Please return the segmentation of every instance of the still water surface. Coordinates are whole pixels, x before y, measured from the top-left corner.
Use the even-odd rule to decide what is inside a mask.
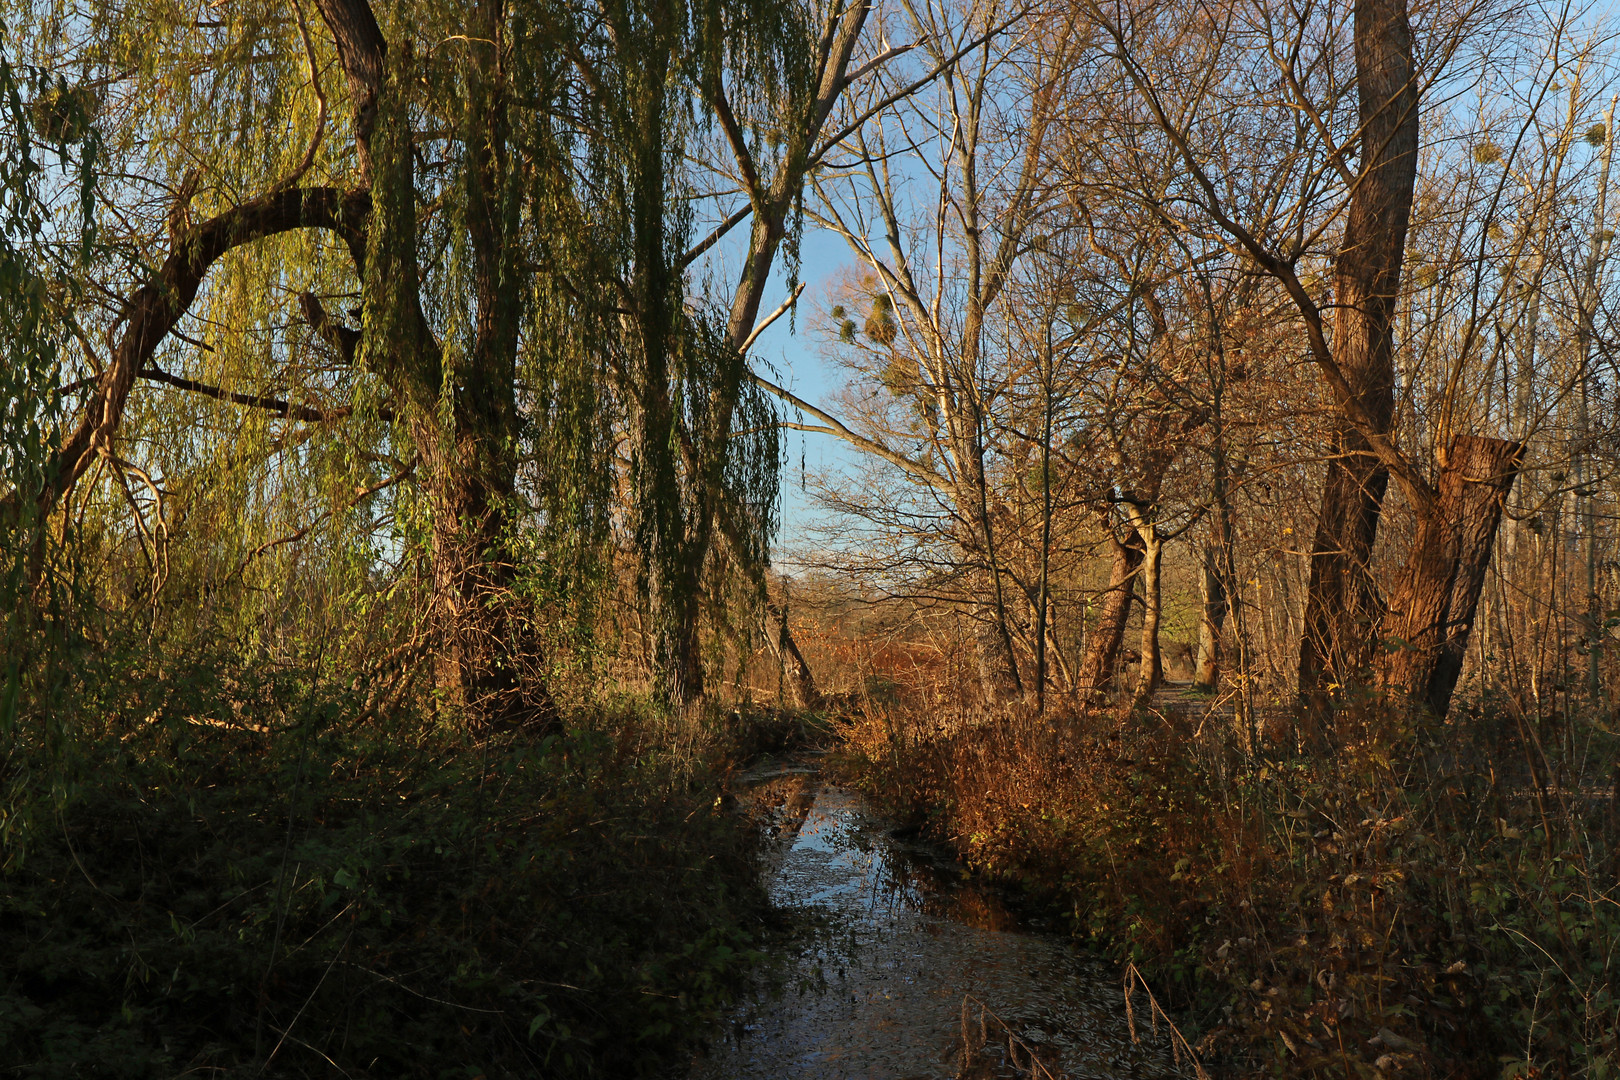
[[[1131,1042],[1117,975],[1109,965],[1077,953],[1065,938],[1018,921],[994,895],[963,880],[957,867],[927,847],[896,838],[855,792],[825,783],[807,770],[762,781],[752,791],[764,810],[768,840],[765,871],[774,903],[820,917],[823,929],[788,966],[785,988],[749,1002],[693,1070],[693,1080],[910,1080],[924,1078],[1049,1076],[1088,1080],[1174,1076],[1168,1056],[1146,1030],[1141,1046]]]

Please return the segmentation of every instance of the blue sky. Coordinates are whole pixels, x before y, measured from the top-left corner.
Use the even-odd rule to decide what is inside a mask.
[[[795,320],[783,316],[762,333],[751,351],[759,369],[774,368],[783,386],[812,404],[824,404],[843,384],[845,375],[822,355],[823,332],[819,303],[829,283],[841,269],[853,263],[853,253],[842,237],[806,223],[802,242],[800,279],[807,285]],[[807,526],[819,512],[805,488],[804,475],[850,466],[857,454],[835,437],[785,430],[782,482],[782,527],[776,547],[779,555],[804,539]],[[779,259],[762,310],[766,313],[775,310],[787,294],[786,277]]]

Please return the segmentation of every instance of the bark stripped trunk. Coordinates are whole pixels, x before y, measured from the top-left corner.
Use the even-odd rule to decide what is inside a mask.
[[[1362,165],[1350,203],[1336,266],[1332,350],[1348,388],[1376,434],[1391,431],[1394,400],[1393,323],[1416,175],[1419,122],[1411,29],[1405,0],[1357,0],[1354,11],[1354,38],[1361,127],[1358,145]],[[1299,692],[1315,712],[1325,707],[1329,686],[1345,684],[1369,660],[1380,606],[1367,569],[1389,475],[1363,432],[1342,417],[1335,432],[1313,548],[1309,596],[1300,650]]]
[[[1117,668],[1139,569],[1144,559],[1144,547],[1134,532],[1123,542],[1110,531],[1112,561],[1109,587],[1102,595],[1097,621],[1087,636],[1085,650],[1075,681],[1082,702],[1093,704],[1101,700],[1110,688]]]
[[[1375,666],[1379,685],[1426,704],[1436,715],[1445,716],[1462,669],[1470,633],[1506,497],[1520,469],[1523,443],[1462,435],[1453,440],[1439,479],[1437,512],[1420,516],[1411,554],[1396,582],[1382,626],[1383,651]]]

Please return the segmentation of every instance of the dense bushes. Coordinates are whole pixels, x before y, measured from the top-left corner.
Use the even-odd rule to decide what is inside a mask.
[[[151,674],[76,680],[55,714],[40,726],[13,728],[3,749],[5,872],[0,898],[0,1069],[21,1076],[325,1075],[421,1077],[636,1075],[664,1067],[684,1050],[746,974],[762,902],[741,824],[716,809],[714,788],[690,757],[679,768],[644,747],[633,716],[594,716],[565,738],[502,737],[478,743],[419,716],[355,723],[355,705],[305,671],[194,663]]]
[[[872,793],[929,824],[981,871],[1023,885],[1068,911],[1078,933],[1137,963],[1183,1007],[1184,1025],[1207,1059],[1234,1076],[1604,1077],[1620,1075],[1620,894],[1611,804],[1581,796],[1579,765],[1613,760],[1614,738],[1588,725],[1557,745],[1499,715],[1441,724],[1393,719],[1394,713],[1369,706],[1339,715],[1338,730],[1310,752],[1246,760],[1214,718],[1196,726],[1152,713],[1120,726],[1102,718],[998,719],[944,733],[896,715],[869,720],[851,744]]]

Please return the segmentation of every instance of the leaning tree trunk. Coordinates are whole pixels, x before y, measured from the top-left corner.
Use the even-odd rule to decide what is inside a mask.
[[[1354,41],[1359,98],[1361,169],[1351,198],[1336,266],[1332,350],[1356,403],[1378,434],[1391,431],[1394,400],[1393,323],[1416,176],[1419,123],[1412,36],[1405,0],[1358,0],[1354,12]],[[1328,686],[1346,684],[1370,659],[1379,607],[1367,570],[1388,478],[1363,434],[1341,413],[1334,436],[1313,548],[1308,601],[1300,650],[1299,692],[1315,712],[1325,707]]]
[[[1453,440],[1439,479],[1438,499],[1433,510],[1420,516],[1411,554],[1396,581],[1382,625],[1383,652],[1374,665],[1379,685],[1423,703],[1438,716],[1445,716],[1463,666],[1469,637],[1505,500],[1521,466],[1523,443],[1461,435]]]
[[[1109,586],[1102,596],[1097,621],[1087,636],[1085,650],[1075,681],[1078,694],[1083,702],[1095,703],[1107,694],[1117,668],[1139,569],[1144,559],[1144,546],[1133,532],[1126,541],[1120,541],[1110,530],[1109,537],[1112,553],[1112,562]]]
[[[781,605],[767,604],[765,610],[767,618],[766,637],[778,659],[780,676],[785,685],[792,688],[792,699],[795,707],[812,710],[820,709],[826,702],[813,676],[813,672],[798,645],[789,625],[788,610],[785,603]],[[774,628],[769,625],[769,620],[775,620],[776,624]]]

